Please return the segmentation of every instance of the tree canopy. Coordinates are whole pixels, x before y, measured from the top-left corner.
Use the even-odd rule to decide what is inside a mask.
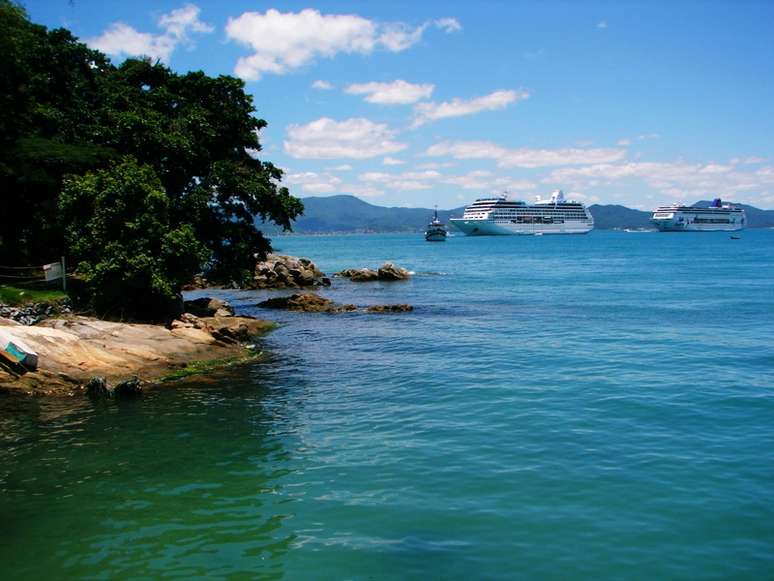
[[[242,280],[253,267],[254,255],[270,251],[270,243],[255,226],[257,216],[287,229],[304,208],[281,184],[282,170],[260,158],[259,132],[267,123],[256,117],[252,97],[245,93],[242,80],[228,76],[211,77],[201,72],[176,73],[161,63],[132,58],[115,67],[104,54],[88,48],[65,29],[50,30],[30,22],[22,8],[7,0],[0,1],[0,167],[3,210],[0,214],[0,259],[5,263],[43,263],[63,253],[79,264],[91,255],[78,240],[75,224],[88,225],[90,215],[82,204],[99,197],[91,180],[129,171],[150,181],[145,185],[164,196],[165,223],[170,232],[187,230],[203,248],[200,262],[190,275],[206,265],[214,279]],[[92,193],[75,204],[70,203],[79,187]],[[136,192],[113,193],[113,197],[134,196]],[[64,186],[69,197],[59,204]],[[84,215],[72,214],[83,207]],[[83,176],[81,181],[66,176]]]

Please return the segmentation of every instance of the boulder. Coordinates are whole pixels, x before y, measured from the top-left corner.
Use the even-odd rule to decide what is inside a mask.
[[[107,386],[107,383],[105,378],[101,376],[97,376],[91,378],[85,387],[86,392],[89,397],[97,399],[110,397],[110,392]]]
[[[292,311],[313,312],[336,313],[352,311],[356,310],[355,305],[349,304],[339,305],[330,300],[310,293],[299,293],[288,296],[272,298],[258,304],[257,306],[263,308],[283,309]]]
[[[247,317],[203,317],[199,319],[199,324],[203,325],[203,329],[208,331],[215,339],[225,343],[230,343],[245,342],[250,340],[254,337],[265,333],[273,328],[274,324],[270,322]]]
[[[408,312],[413,311],[413,307],[408,304],[387,304],[385,305],[374,305],[367,307],[366,311],[372,313],[378,313],[401,312]]]
[[[234,315],[234,309],[225,301],[218,299],[206,297],[196,299],[183,302],[185,312],[200,317],[226,317]]]
[[[138,397],[142,395],[142,387],[140,381],[136,375],[131,379],[118,383],[112,390],[113,397],[118,398],[126,398],[126,399]]]
[[[346,269],[335,274],[335,276],[348,278],[354,282],[366,282],[378,280],[378,272],[368,268],[349,268],[351,269]]]
[[[410,276],[409,271],[390,262],[385,262],[378,270],[378,276],[379,280],[389,281],[402,280],[407,280]]]
[[[351,268],[345,269],[335,274],[335,276],[348,278],[354,282],[387,281],[407,280],[410,276],[409,271],[390,262],[385,262],[377,271],[367,268]]]
[[[330,280],[326,278],[323,272],[309,259],[283,255],[269,254],[265,260],[256,263],[252,286],[256,288],[293,288],[330,286]]]

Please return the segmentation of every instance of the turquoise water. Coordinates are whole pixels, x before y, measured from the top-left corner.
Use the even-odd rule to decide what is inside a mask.
[[[286,237],[274,241],[281,252],[312,257],[326,272],[392,260],[417,272],[410,282],[359,284],[337,279],[325,296],[358,304],[409,302],[414,313],[314,315],[260,311],[253,306],[270,292],[221,292],[243,312],[274,318],[283,326],[260,342],[269,361],[182,382],[133,402],[0,398],[0,567],[4,578],[62,578],[255,577],[272,579],[751,578],[774,578],[774,231],[745,231],[737,242],[725,234],[596,233],[562,237],[451,238],[446,243],[426,243],[418,236]]]

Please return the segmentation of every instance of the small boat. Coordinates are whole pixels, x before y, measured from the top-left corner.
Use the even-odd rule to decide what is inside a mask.
[[[731,234],[730,239],[734,240],[738,240],[741,238],[738,236],[732,235]]]
[[[444,224],[438,219],[437,210],[437,206],[436,206],[433,220],[429,223],[425,232],[425,241],[445,241],[447,236],[447,231]]]
[[[6,361],[13,364],[21,365],[31,370],[36,369],[38,364],[38,354],[21,340],[15,337],[10,333],[3,329],[0,333],[0,355]]]

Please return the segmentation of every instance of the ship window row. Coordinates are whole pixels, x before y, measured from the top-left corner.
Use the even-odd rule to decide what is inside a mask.
[[[730,223],[730,219],[721,219],[701,218],[696,218],[692,221],[695,223],[719,224],[726,224]]]

